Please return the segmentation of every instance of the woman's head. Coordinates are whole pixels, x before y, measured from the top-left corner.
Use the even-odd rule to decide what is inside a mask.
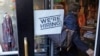
[[[80,8],[80,7],[79,3],[70,3],[68,7],[68,11],[71,12],[79,12]]]

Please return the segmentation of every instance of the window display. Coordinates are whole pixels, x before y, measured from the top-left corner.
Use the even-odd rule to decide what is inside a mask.
[[[19,51],[18,50],[18,41],[17,28],[17,24],[16,11],[15,0],[0,0],[0,50],[3,50],[2,51],[2,52],[0,51],[1,54],[3,52],[17,51]],[[18,53],[19,52],[17,52],[17,53]]]

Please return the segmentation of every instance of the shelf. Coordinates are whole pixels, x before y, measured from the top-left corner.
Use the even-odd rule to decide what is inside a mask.
[[[10,51],[6,52],[0,52],[0,55],[17,55],[18,53],[18,51]]]

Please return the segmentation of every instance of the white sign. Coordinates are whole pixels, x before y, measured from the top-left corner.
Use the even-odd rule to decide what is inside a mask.
[[[61,31],[63,24],[64,14],[64,10],[62,9],[57,9],[55,10],[35,10],[34,13],[34,24],[35,36],[38,35],[42,35],[55,34],[60,34],[61,32]]]

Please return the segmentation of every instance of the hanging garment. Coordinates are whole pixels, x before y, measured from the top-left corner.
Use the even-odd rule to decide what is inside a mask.
[[[84,14],[80,15],[78,18],[78,22],[80,27],[85,26],[85,18]]]
[[[15,40],[13,34],[13,30],[12,21],[10,16],[5,16],[2,24],[3,34],[3,40],[4,44],[10,45],[9,44],[10,42],[11,48],[15,46]],[[10,47],[9,46],[9,48],[10,48]]]
[[[85,26],[86,22],[86,20],[84,12],[84,7],[81,7],[78,17],[78,21],[79,27]]]

